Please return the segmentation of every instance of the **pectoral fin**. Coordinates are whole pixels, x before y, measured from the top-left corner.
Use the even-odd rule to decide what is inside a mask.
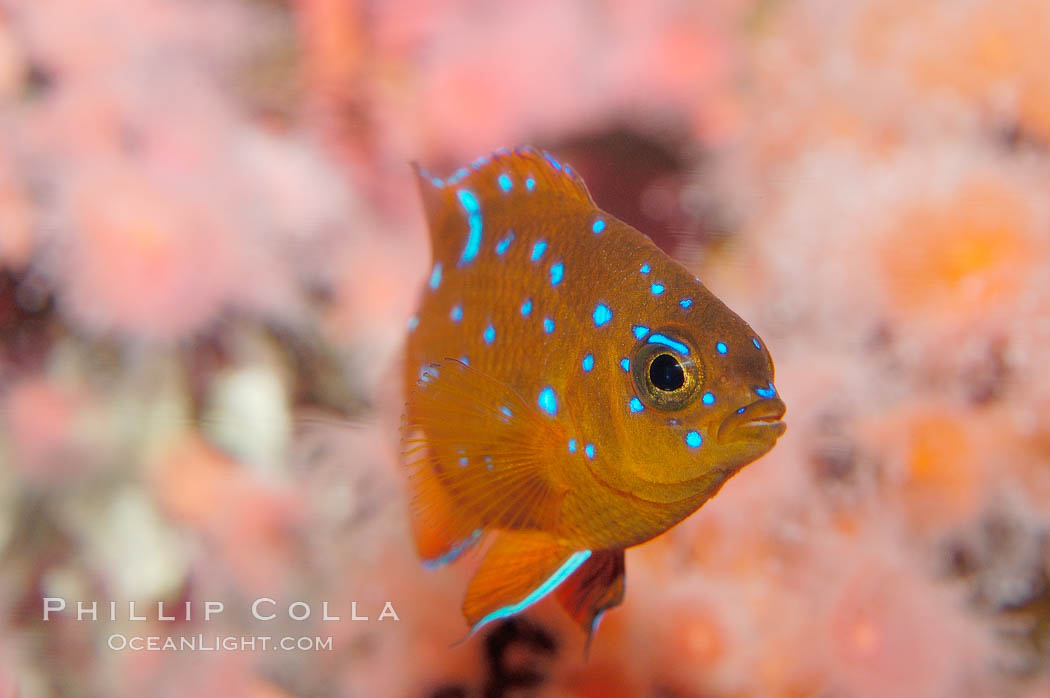
[[[480,532],[496,528],[533,529],[545,527],[557,518],[564,487],[554,484],[550,471],[555,454],[563,454],[566,439],[560,426],[503,383],[453,358],[429,366],[409,395],[402,427],[403,460],[411,473],[413,489],[413,530],[420,555],[433,566],[449,560],[476,541]]]
[[[463,605],[464,616],[474,631],[489,622],[521,612],[556,589],[590,558],[592,551],[571,549],[545,533],[533,532],[506,532],[501,532],[469,585]]]

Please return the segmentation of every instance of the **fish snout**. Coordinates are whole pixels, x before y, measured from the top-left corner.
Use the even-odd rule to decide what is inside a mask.
[[[786,425],[781,420],[786,411],[786,406],[779,397],[774,396],[761,399],[738,409],[723,420],[717,431],[717,437],[720,442],[747,440],[764,441],[769,440],[774,441],[786,431]]]

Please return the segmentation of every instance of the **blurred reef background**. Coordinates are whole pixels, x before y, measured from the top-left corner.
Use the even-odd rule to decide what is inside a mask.
[[[591,696],[1050,697],[1050,5],[1044,0],[578,0],[447,0],[0,0],[0,696]],[[410,160],[443,175],[499,147],[521,144],[546,148],[581,172],[598,204],[649,234],[754,326],[772,350],[790,429],[774,451],[735,477],[702,511],[654,542],[628,552],[630,594],[604,621],[586,663],[578,631],[550,604],[453,647],[466,631],[458,612],[467,566],[425,572],[413,555],[395,446],[399,396],[393,364],[430,257]],[[116,652],[105,647],[111,632],[334,635],[333,652]],[[227,610],[217,622],[40,621],[42,596],[139,602],[224,600]],[[339,605],[344,622],[253,621],[248,605],[260,596]],[[401,621],[375,621],[384,601],[393,601]],[[373,622],[348,622],[351,599]]]

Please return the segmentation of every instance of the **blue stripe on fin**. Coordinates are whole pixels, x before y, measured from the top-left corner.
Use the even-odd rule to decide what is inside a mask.
[[[470,262],[478,253],[480,246],[483,226],[479,202],[474,193],[466,189],[457,190],[457,196],[462,206],[468,214],[468,238],[460,259],[460,265]]]
[[[555,573],[522,600],[489,613],[478,621],[471,630],[472,634],[491,621],[507,617],[522,611],[539,601],[552,592],[585,562],[589,559],[592,553],[589,549],[573,553],[561,566]]]
[[[424,568],[430,570],[436,569],[454,561],[464,552],[475,544],[482,534],[482,529],[476,529],[470,536],[452,547],[449,551],[439,557],[423,561]]]

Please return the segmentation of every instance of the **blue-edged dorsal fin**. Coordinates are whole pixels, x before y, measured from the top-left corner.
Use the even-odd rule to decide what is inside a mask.
[[[513,151],[503,150],[477,160],[469,167],[460,168],[446,178],[439,178],[414,163],[431,239],[435,260],[456,261],[460,265],[472,262],[486,242],[494,242],[495,238],[525,221],[558,215],[564,209],[594,209],[594,204],[582,180],[569,165],[560,163],[549,154],[524,146]]]

